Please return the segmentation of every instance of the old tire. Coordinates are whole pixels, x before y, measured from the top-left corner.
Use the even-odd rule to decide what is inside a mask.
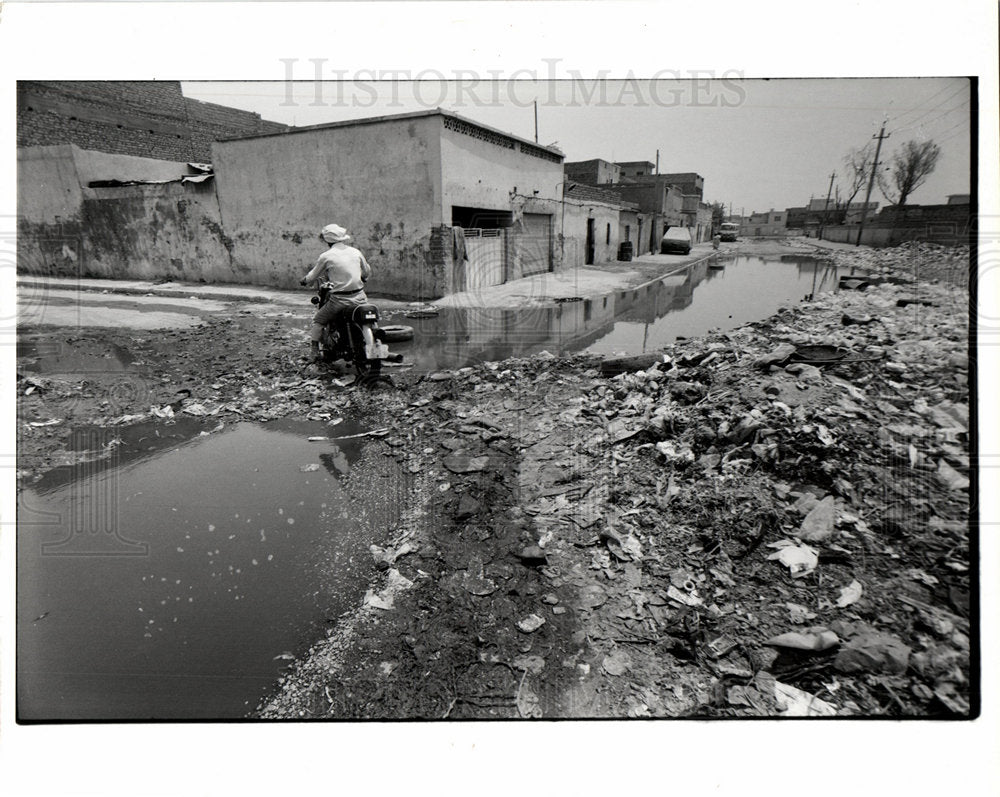
[[[398,342],[411,340],[414,336],[414,331],[412,327],[404,325],[386,325],[379,328],[382,339],[386,342]]]

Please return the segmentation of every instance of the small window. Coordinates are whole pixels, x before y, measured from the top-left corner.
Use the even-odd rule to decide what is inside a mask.
[[[606,229],[606,244],[610,246],[610,237],[611,227],[610,223],[608,223]]]

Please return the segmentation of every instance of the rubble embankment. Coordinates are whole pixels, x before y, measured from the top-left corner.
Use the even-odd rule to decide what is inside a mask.
[[[970,542],[968,251],[909,244],[892,250],[829,253],[837,263],[870,269],[865,288],[825,295],[736,330],[676,344],[655,357],[618,363],[583,357],[536,356],[427,375],[406,391],[382,394],[379,423],[387,429],[351,477],[395,473],[408,504],[394,536],[371,549],[380,576],[361,605],[298,661],[256,713],[260,717],[399,718],[855,716],[966,717],[976,706],[970,685],[977,646]]]

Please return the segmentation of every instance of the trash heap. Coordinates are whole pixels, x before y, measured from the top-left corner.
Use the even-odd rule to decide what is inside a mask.
[[[406,532],[407,555],[392,560],[392,571],[413,586],[396,607],[418,607],[420,657],[384,646],[367,666],[393,673],[368,687],[383,696],[366,710],[392,716],[392,678],[404,695],[408,667],[426,688],[418,716],[967,716],[970,710],[970,622],[968,294],[954,283],[886,284],[860,292],[842,291],[783,311],[766,321],[676,345],[653,356],[616,361],[545,355],[428,375],[389,411],[394,430],[379,443],[402,472],[420,480],[427,524]],[[499,702],[453,688],[458,651],[508,669],[507,697]],[[329,676],[307,667],[288,683],[280,705],[294,705],[295,684]],[[364,692],[357,679],[341,671],[330,688]]]
[[[939,281],[968,288],[971,271],[971,254],[969,246],[945,246],[929,243],[912,241],[893,247],[876,249],[867,247],[850,250],[833,250],[828,254],[838,265],[866,270],[876,275],[928,282]]]

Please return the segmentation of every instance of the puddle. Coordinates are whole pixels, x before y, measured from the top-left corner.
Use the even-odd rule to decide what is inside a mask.
[[[102,343],[99,351],[87,352],[58,340],[33,338],[19,338],[17,345],[18,367],[24,371],[49,375],[75,375],[93,373],[122,372],[128,370],[134,360],[126,348],[113,344]]]
[[[358,458],[365,439],[308,442],[308,436],[352,434],[359,430],[348,421],[335,427],[315,423],[275,422],[264,426],[245,422],[164,450],[142,451],[142,445],[126,445],[118,462],[76,466],[72,480],[54,480],[18,496],[18,713],[22,720],[174,719],[243,717],[280,676],[290,653],[301,653],[341,613],[358,604],[371,572],[370,540],[357,530],[360,511],[338,481]]]
[[[725,330],[768,317],[785,304],[797,302],[809,294],[835,290],[841,271],[827,262],[806,256],[774,259],[742,256],[694,265],[635,290],[620,291],[590,300],[564,301],[553,307],[530,307],[523,310],[470,308],[442,309],[437,318],[409,319],[399,313],[386,323],[414,326],[414,341],[390,345],[419,370],[454,368],[480,361],[497,361],[510,357],[527,356],[545,350],[555,353],[579,352],[635,354],[658,350],[678,339],[702,335],[715,328]]]

